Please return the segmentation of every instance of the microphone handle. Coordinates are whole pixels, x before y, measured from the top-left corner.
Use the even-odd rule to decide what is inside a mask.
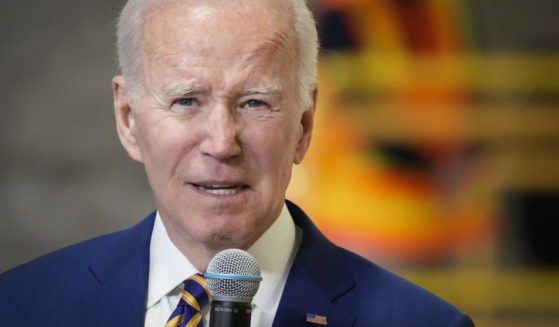
[[[226,301],[214,300],[211,302],[210,323],[209,327],[250,327],[252,308],[251,303],[242,302]]]

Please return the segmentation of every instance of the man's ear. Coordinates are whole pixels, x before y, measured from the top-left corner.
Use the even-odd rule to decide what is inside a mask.
[[[312,90],[312,103],[310,107],[302,114],[300,124],[301,124],[302,132],[296,148],[294,159],[294,163],[297,164],[301,163],[310,145],[311,138],[312,132],[314,125],[314,118],[316,107],[318,91],[318,87],[314,86]]]
[[[131,108],[129,96],[126,87],[124,78],[121,76],[116,76],[112,79],[113,99],[117,130],[120,141],[131,158],[137,161],[142,161],[142,157],[137,138],[137,128],[135,120],[135,114]]]

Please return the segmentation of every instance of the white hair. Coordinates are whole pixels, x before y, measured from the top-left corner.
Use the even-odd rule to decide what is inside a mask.
[[[119,66],[122,74],[127,84],[126,87],[129,94],[129,100],[134,103],[138,98],[141,83],[142,57],[142,40],[143,14],[150,7],[164,0],[128,0],[120,14],[117,26],[117,46]],[[293,15],[293,27],[296,37],[297,60],[298,64],[297,71],[297,79],[298,101],[305,111],[312,106],[312,90],[314,89],[317,72],[318,38],[315,22],[305,0],[287,0]]]

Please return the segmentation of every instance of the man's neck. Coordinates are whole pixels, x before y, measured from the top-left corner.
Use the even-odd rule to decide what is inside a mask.
[[[168,235],[171,241],[183,254],[192,264],[197,269],[201,272],[205,272],[210,261],[216,254],[224,250],[234,248],[241,249],[246,251],[272,226],[279,216],[281,209],[276,218],[266,225],[261,226],[261,228],[251,239],[237,241],[227,240],[220,240],[209,242],[201,242],[194,239],[186,233],[170,219],[166,219],[162,214],[161,219]]]

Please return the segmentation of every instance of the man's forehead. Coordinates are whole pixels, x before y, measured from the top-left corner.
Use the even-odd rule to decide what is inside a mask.
[[[247,15],[246,20],[239,21],[235,21],[235,24],[251,24],[251,18],[266,17],[273,17],[277,19],[270,24],[279,27],[283,25],[292,19],[292,14],[287,0],[158,0],[152,0],[151,4],[147,7],[144,13],[147,19],[154,16],[161,18],[161,16],[179,16],[185,20],[195,23],[204,24],[218,17],[228,17],[243,15]],[[222,22],[227,24],[227,21]]]
[[[143,48],[144,54],[157,56],[182,49],[186,49],[201,56],[218,55],[217,48],[237,48],[247,54],[265,51],[270,52],[279,52],[283,55],[294,55],[295,37],[291,23],[291,13],[282,0],[277,2],[266,0],[257,1],[239,0],[226,1],[216,0],[207,1],[191,0],[165,1],[149,9],[144,16],[143,41]],[[236,2],[241,5],[235,6]]]

